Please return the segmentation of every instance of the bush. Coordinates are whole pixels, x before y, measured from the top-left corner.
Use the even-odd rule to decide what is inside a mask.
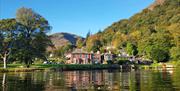
[[[125,64],[130,63],[129,60],[119,60],[116,62],[120,65],[121,65]]]
[[[107,63],[108,64],[113,64],[113,61],[112,60],[108,60]]]

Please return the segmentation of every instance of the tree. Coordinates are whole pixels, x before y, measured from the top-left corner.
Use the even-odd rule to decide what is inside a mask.
[[[97,52],[95,51],[100,51],[100,49],[102,46],[102,44],[100,40],[99,41],[99,36],[98,35],[94,35],[94,36],[89,37],[86,43],[86,47],[88,51],[92,51]]]
[[[25,64],[26,64],[28,68],[29,66],[33,60],[33,59],[38,58],[46,59],[45,55],[46,47],[51,44],[51,43],[46,33],[49,31],[50,31],[51,27],[49,25],[48,21],[40,15],[32,10],[33,9],[25,8],[24,7],[19,9],[18,9],[16,14],[16,18],[17,22],[21,24],[22,26],[21,30],[22,30],[21,34],[21,38],[20,39],[21,45],[19,45],[19,51],[18,51],[20,55],[18,55],[18,58],[25,62]]]
[[[101,28],[97,33],[97,34],[101,34],[102,33]]]
[[[142,56],[143,55],[145,57],[153,60],[150,54],[152,54],[151,53],[153,46],[157,46],[161,49],[153,49],[155,51],[160,50],[164,50],[162,51],[167,53],[164,53],[169,55],[166,58],[170,55],[169,51],[171,50],[171,58],[177,58],[172,56],[178,55],[178,51],[173,53],[172,49],[173,50],[177,49],[171,47],[179,47],[180,45],[180,33],[179,29],[180,23],[179,24],[180,17],[179,13],[180,9],[179,4],[179,0],[166,0],[161,4],[163,5],[157,5],[152,11],[148,8],[145,9],[141,12],[134,15],[128,19],[124,19],[117,22],[115,22],[110,26],[109,26],[100,33],[96,33],[95,35],[99,35],[100,37],[100,41],[103,46],[113,45],[117,49],[123,47],[121,46],[125,47],[126,43],[130,42],[131,43],[136,47],[138,47],[138,55]],[[86,43],[89,44],[86,46],[92,46],[88,48],[92,48],[93,42],[90,38]],[[170,60],[169,59],[165,59],[168,60]]]
[[[4,68],[7,68],[7,61],[9,57],[10,53],[11,55],[12,49],[14,47],[14,43],[17,38],[18,32],[18,24],[15,19],[3,19],[5,20],[0,20],[0,58],[2,58],[4,63]]]
[[[153,60],[155,63],[159,62],[163,62],[167,61],[169,57],[169,53],[165,50],[155,46],[151,48],[153,49],[150,51],[150,55]]]
[[[145,37],[145,38],[140,40],[138,44],[138,50],[140,55],[144,55],[148,58],[151,59],[155,62],[160,62],[169,60],[170,54],[169,56],[169,51],[172,46],[172,39],[169,35],[169,32],[165,31],[162,31],[160,30],[156,33],[151,33],[153,34],[149,37]]]
[[[89,36],[90,38],[91,33],[90,29],[86,35],[86,39],[88,39]]]
[[[116,33],[113,38],[112,43],[113,46],[117,49],[122,48],[125,43],[126,45],[127,40],[126,35],[123,34],[119,32],[116,32]]]
[[[102,46],[100,40],[94,40],[93,45],[91,48],[91,51],[95,52],[100,51],[100,49]]]
[[[170,50],[170,54],[172,59],[176,61],[180,61],[180,47],[172,47]]]
[[[73,50],[74,46],[73,45],[68,43],[68,44],[60,47],[53,51],[54,55],[57,57],[59,57],[64,58],[64,54],[68,52],[71,52]]]
[[[126,48],[127,53],[130,55],[136,55],[138,53],[137,48],[136,46],[131,43],[127,43]]]
[[[78,48],[82,48],[84,44],[84,40],[83,42],[82,38],[78,38],[76,42],[77,49]]]

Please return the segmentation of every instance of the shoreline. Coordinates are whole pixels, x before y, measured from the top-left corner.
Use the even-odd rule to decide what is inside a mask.
[[[46,69],[38,68],[9,68],[3,69],[5,68],[1,68],[0,71],[0,73],[15,72],[28,72],[41,71],[45,70]]]
[[[118,69],[120,68],[116,65],[117,66],[104,64],[98,65],[94,65],[90,64],[86,65],[88,64],[40,64],[38,65],[33,65],[29,68],[19,67],[14,67],[3,69],[5,68],[0,68],[0,73],[9,72],[26,72],[41,71],[49,70],[52,71],[63,71],[78,70],[97,70],[112,69]]]
[[[47,70],[52,71],[67,71],[84,70],[102,70],[107,69],[114,70],[112,69],[128,70],[133,70],[140,69],[151,70],[155,69],[153,70],[164,69],[173,69],[179,67],[176,65],[177,66],[173,65],[168,66],[158,65],[132,65],[128,64],[130,65],[126,65],[110,64],[112,65],[108,64],[99,64],[95,65],[89,64],[37,64],[33,65],[29,68],[25,68],[19,65],[17,66],[13,66],[13,64],[8,65],[12,67],[8,68],[5,68],[7,69],[1,68],[0,69],[0,73],[11,72],[26,72],[43,71]]]

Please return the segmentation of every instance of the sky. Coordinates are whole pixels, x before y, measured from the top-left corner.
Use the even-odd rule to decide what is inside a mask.
[[[93,34],[99,31],[100,30],[102,31],[109,26],[114,22],[116,22],[122,19],[127,19],[137,13],[140,12],[154,2],[154,0],[0,0],[0,19],[15,18],[16,16],[16,11],[17,9],[22,7],[31,8],[36,12],[38,13],[47,19],[52,27],[52,29],[49,34],[51,34],[59,32],[66,32],[76,34],[85,37],[88,31],[89,31]]]

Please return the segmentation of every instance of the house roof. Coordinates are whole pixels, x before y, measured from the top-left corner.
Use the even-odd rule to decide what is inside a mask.
[[[89,53],[88,52],[83,50],[84,49],[76,49],[71,53],[80,53],[91,54]]]

